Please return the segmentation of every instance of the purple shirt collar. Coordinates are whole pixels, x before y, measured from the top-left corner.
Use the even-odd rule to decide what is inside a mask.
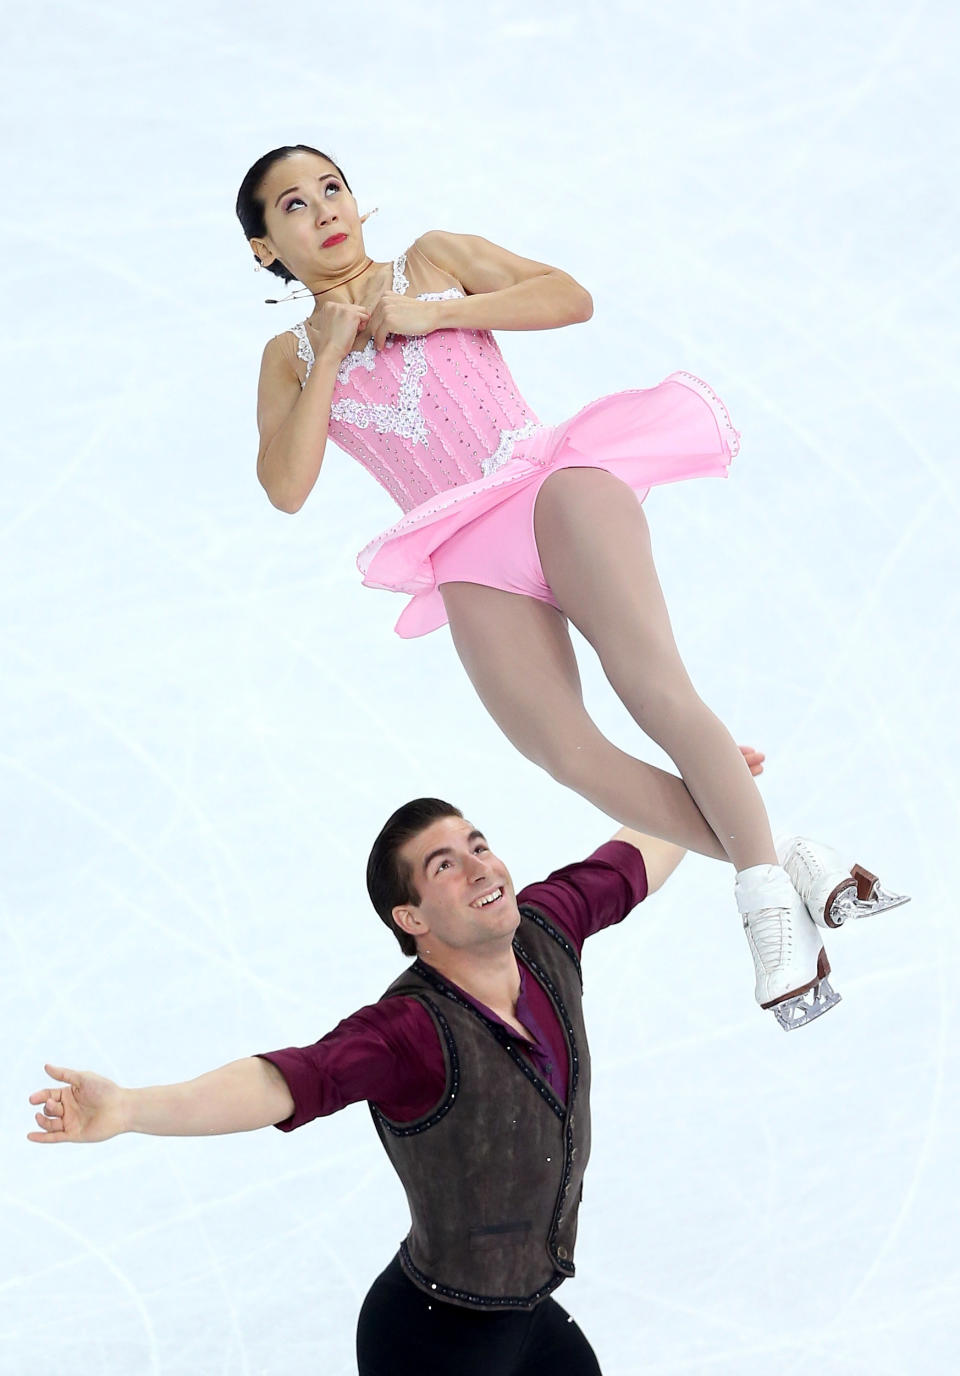
[[[491,1009],[438,971],[434,971],[462,998],[489,1020],[506,1031],[527,1053],[536,1071],[548,1084],[561,1101],[566,1101],[567,1085],[567,1066],[561,1063],[532,1004],[539,994],[540,1003],[547,997],[518,956],[517,961],[520,978],[520,986],[516,1009],[516,1018],[531,1034],[530,1038],[524,1036]]]

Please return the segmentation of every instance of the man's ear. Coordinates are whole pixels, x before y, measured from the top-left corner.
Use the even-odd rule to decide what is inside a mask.
[[[392,909],[393,921],[400,930],[414,938],[426,935],[429,929],[418,908],[407,905],[398,905]]]

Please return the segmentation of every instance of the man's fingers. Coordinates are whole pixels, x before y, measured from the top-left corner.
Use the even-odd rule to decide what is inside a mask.
[[[38,1112],[35,1116],[35,1120],[39,1126],[48,1132],[63,1132],[63,1124],[61,1120],[57,1118],[46,1117]]]
[[[28,1102],[34,1105],[40,1104],[49,1099],[59,1091],[48,1088],[33,1093],[29,1098]]]
[[[80,1072],[57,1066],[48,1063],[44,1065],[45,1072],[53,1078],[65,1083],[74,1083],[80,1079]]]

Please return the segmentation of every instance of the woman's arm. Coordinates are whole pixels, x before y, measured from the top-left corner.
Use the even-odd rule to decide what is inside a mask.
[[[591,295],[567,273],[543,263],[521,257],[481,237],[432,230],[416,240],[416,247],[433,263],[460,282],[469,295],[464,299],[452,299],[437,303],[443,326],[488,329],[546,329],[590,320],[593,310]]]
[[[257,1057],[247,1057],[183,1083],[139,1089],[126,1089],[99,1075],[46,1065],[44,1070],[61,1085],[35,1092],[28,1102],[44,1107],[34,1116],[41,1131],[27,1134],[33,1142],[98,1142],[125,1132],[178,1136],[199,1136],[247,1131],[281,1122],[292,1114],[295,1103],[283,1076],[272,1063]]]
[[[369,319],[369,312],[345,303],[327,303],[319,314],[318,327],[309,331],[316,361],[302,389],[283,335],[271,340],[264,350],[258,392],[258,427],[261,434],[256,473],[272,504],[291,515],[301,508],[318,478],[325,451],[331,403],[338,367]]]
[[[433,265],[460,283],[468,294],[465,298],[426,302],[387,292],[370,315],[370,330],[378,348],[382,348],[389,333],[422,334],[445,328],[528,330],[553,328],[589,320],[593,310],[591,295],[567,273],[537,261],[523,258],[478,236],[454,234],[444,231],[431,231],[417,239],[414,247]]]

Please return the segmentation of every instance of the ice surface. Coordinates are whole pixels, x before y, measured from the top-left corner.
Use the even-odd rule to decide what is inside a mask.
[[[362,1106],[298,1132],[195,1141],[125,1137],[97,1148],[38,1148],[24,1141],[44,1060],[94,1068],[132,1085],[182,1078],[256,1050],[313,1040],[390,981],[398,954],[367,907],[361,876],[370,840],[395,804],[424,792],[451,797],[484,827],[520,882],[592,849],[615,825],[514,754],[473,697],[445,633],[404,644],[390,632],[403,600],[360,588],[352,555],[394,515],[388,499],[343,455],[331,454],[313,497],[293,521],[272,510],[254,480],[254,387],[262,342],[302,313],[261,305],[274,280],[255,275],[230,207],[252,159],[281,141],[315,142],[343,162],[365,209],[371,252],[386,259],[431,226],[476,232],[572,271],[595,293],[594,320],[573,330],[501,338],[535,409],[556,421],[593,396],[688,368],[718,387],[745,439],[730,480],[664,488],[647,505],[675,627],[696,684],[738,737],[768,751],[764,789],[775,823],[845,845],[914,903],[830,941],[840,1009],[790,1038],[753,1007],[751,969],[723,869],[691,859],[662,894],[586,952],[597,1118],[574,1282],[561,1290],[611,1376],[952,1373],[957,1368],[957,908],[951,864],[957,841],[957,460],[950,419],[957,386],[956,6],[940,3],[497,3],[263,7],[246,1],[150,6],[36,0],[4,23],[4,467],[0,519],[4,737],[0,1008],[6,1050],[0,1174],[0,1372],[193,1376],[353,1371],[353,1322],[364,1291],[404,1233],[404,1201]],[[585,690],[600,722],[625,746],[656,759],[584,653]]]

